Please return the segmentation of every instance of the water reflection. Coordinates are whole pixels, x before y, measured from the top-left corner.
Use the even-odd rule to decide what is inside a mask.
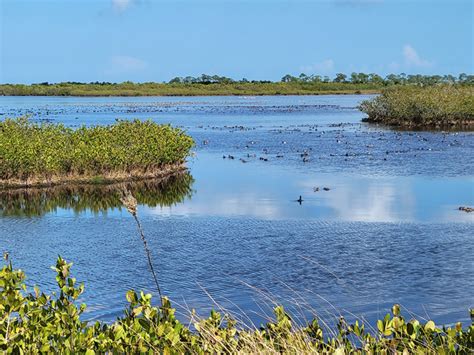
[[[474,240],[471,236],[474,213],[459,211],[458,206],[474,206],[473,165],[474,133],[407,132],[360,124],[363,114],[353,109],[365,96],[341,96],[169,98],[108,98],[0,97],[0,112],[13,116],[28,112],[36,119],[49,119],[71,126],[114,123],[115,119],[147,118],[183,127],[196,141],[196,157],[187,163],[195,180],[174,188],[129,188],[141,204],[164,208],[140,207],[139,214],[163,291],[172,301],[201,311],[203,315],[213,307],[215,301],[230,311],[247,313],[256,325],[261,322],[260,289],[291,310],[292,300],[307,302],[321,315],[340,311],[365,317],[371,322],[383,316],[393,303],[399,303],[412,312],[433,317],[437,324],[456,321],[470,322],[465,309],[472,308],[472,291],[474,287],[472,255]],[[74,272],[78,280],[85,282],[84,302],[89,305],[87,319],[113,320],[122,313],[126,302],[124,295],[130,288],[155,292],[136,227],[128,213],[115,211],[89,216],[87,212],[76,218],[73,213],[87,209],[94,212],[120,206],[121,188],[99,191],[90,186],[67,193],[46,191],[13,193],[0,192],[0,240],[17,265],[28,273],[30,283],[51,291],[54,276],[47,271],[58,254],[75,263]],[[48,214],[43,218],[1,218],[2,214],[20,216]],[[316,109],[314,105],[338,105],[339,109]],[[309,161],[300,156],[305,151],[310,152]],[[180,202],[192,193],[192,199]],[[304,202],[295,202],[301,194]],[[222,159],[230,154],[236,159]]]
[[[156,180],[151,179],[139,181],[123,182],[114,184],[100,185],[83,184],[79,185],[66,185],[44,188],[29,188],[0,190],[0,215],[5,216],[34,217],[41,216],[51,212],[55,212],[58,208],[71,210],[75,213],[90,211],[95,214],[115,208],[121,208],[122,204],[120,198],[122,191],[126,190],[130,191],[140,204],[155,207],[171,206],[183,202],[186,198],[190,198],[193,192],[192,187],[194,180],[189,171],[162,179]]]
[[[193,161],[188,164],[195,178],[193,199],[169,209],[144,208],[142,214],[165,216],[216,217],[244,217],[272,220],[305,219],[310,220],[368,222],[473,222],[473,214],[459,211],[458,206],[472,206],[474,202],[473,180],[469,177],[459,177],[395,176],[372,176],[344,173],[333,174],[315,171],[306,166],[288,166],[266,163],[257,159],[251,160],[244,164],[237,159],[231,160],[212,154],[200,152]],[[301,194],[303,200],[300,205],[297,201]]]

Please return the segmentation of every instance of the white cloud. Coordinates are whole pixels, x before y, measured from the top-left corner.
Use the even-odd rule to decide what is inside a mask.
[[[407,44],[402,47],[402,60],[398,61],[393,61],[388,64],[381,66],[380,71],[387,70],[391,72],[396,72],[402,70],[404,70],[430,68],[434,66],[434,62],[421,57],[413,46]]]
[[[417,52],[411,45],[407,44],[403,47],[403,55],[406,67],[430,67],[434,64],[433,63],[425,59],[421,58]]]
[[[127,72],[131,72],[144,70],[148,64],[144,60],[134,57],[118,55],[119,56],[113,56],[110,60],[110,64],[108,69],[106,72],[107,74],[111,74]]]
[[[301,71],[307,74],[313,73],[320,74],[327,74],[331,73],[334,69],[335,65],[333,60],[331,59],[326,59],[321,62],[315,63],[311,65],[301,66]]]
[[[112,5],[113,9],[119,12],[123,12],[124,11],[132,4],[133,0],[112,0]]]

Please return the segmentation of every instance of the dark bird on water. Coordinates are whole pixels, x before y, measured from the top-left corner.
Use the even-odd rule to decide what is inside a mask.
[[[297,202],[301,205],[304,200],[303,200],[301,195],[300,195],[298,200],[295,201]]]

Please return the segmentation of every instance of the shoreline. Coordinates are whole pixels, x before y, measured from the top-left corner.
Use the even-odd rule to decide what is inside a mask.
[[[395,130],[408,131],[429,131],[440,132],[444,131],[463,132],[470,132],[474,131],[474,121],[450,122],[435,124],[419,124],[407,121],[402,122],[398,122],[387,119],[371,119],[370,117],[367,117],[361,120],[361,122],[369,124],[373,126],[379,126],[384,127]]]
[[[35,188],[54,187],[64,185],[109,185],[117,183],[137,181],[142,181],[152,179],[162,179],[188,171],[185,161],[173,164],[169,164],[158,168],[149,169],[145,171],[138,169],[129,172],[123,171],[112,171],[100,174],[78,174],[58,175],[47,177],[41,176],[24,179],[0,179],[0,190],[5,190],[27,188]]]
[[[139,98],[146,97],[222,97],[227,96],[231,97],[248,96],[315,96],[338,95],[375,95],[380,94],[383,90],[344,90],[340,91],[334,90],[336,91],[319,91],[304,93],[299,92],[279,93],[252,93],[248,92],[240,93],[189,93],[182,94],[178,93],[166,94],[140,94],[136,95],[130,94],[124,94],[104,95],[100,94],[80,95],[75,94],[67,95],[51,95],[43,94],[21,95],[10,95],[0,94],[0,97],[53,97],[57,98],[68,97],[82,98],[121,97],[135,97]]]

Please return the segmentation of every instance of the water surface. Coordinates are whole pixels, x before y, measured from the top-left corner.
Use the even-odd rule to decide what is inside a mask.
[[[458,210],[459,206],[474,206],[473,163],[474,135],[468,132],[400,132],[361,123],[362,114],[355,107],[365,96],[108,98],[0,97],[0,118],[29,114],[38,121],[61,122],[69,126],[108,124],[118,119],[148,118],[182,127],[196,139],[195,155],[189,161],[190,175],[185,179],[127,187],[140,196],[139,215],[147,235],[162,288],[183,313],[185,309],[197,308],[203,315],[217,304],[231,311],[248,316],[247,321],[258,323],[264,320],[272,301],[284,304],[303,319],[314,314],[330,319],[341,313],[373,320],[385,314],[393,303],[400,302],[406,311],[444,323],[469,320],[468,309],[474,305],[473,215]],[[155,291],[133,219],[120,206],[117,193],[123,186],[114,190],[95,187],[0,193],[0,245],[29,276],[28,282],[50,290],[54,288],[54,275],[49,269],[58,254],[74,262],[73,270],[78,280],[86,282],[85,302],[89,305],[87,319],[111,320],[120,314],[125,304],[125,292],[131,288]]]

